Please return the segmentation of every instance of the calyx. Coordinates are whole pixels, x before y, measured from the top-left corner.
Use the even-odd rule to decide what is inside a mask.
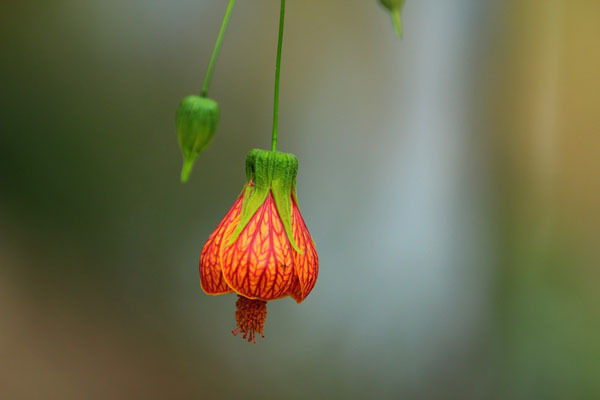
[[[277,210],[290,243],[297,252],[302,253],[294,239],[291,227],[292,204],[291,200],[293,195],[297,205],[296,180],[298,168],[298,160],[294,154],[255,149],[249,152],[246,159],[246,174],[247,180],[241,214],[241,219],[229,243],[233,243],[265,201],[269,193],[272,193]]]

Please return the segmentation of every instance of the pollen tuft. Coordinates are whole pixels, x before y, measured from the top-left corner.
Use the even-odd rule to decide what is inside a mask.
[[[263,330],[267,314],[266,301],[258,300],[251,300],[238,294],[238,299],[236,303],[236,310],[235,315],[237,326],[238,327],[231,332],[235,336],[243,332],[243,338],[250,342],[256,344],[256,338],[258,333],[264,338]]]

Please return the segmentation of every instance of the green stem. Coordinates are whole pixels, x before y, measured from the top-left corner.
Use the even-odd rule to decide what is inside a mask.
[[[281,9],[280,13],[279,34],[276,67],[275,83],[274,106],[273,122],[272,143],[272,151],[277,152],[278,126],[279,100],[280,73],[281,67],[281,60],[283,37],[284,28],[285,8],[285,4],[286,0],[281,0]]]
[[[401,9],[399,8],[395,8],[392,13],[393,21],[396,33],[398,37],[402,38],[403,34],[403,29],[401,15]]]
[[[208,89],[209,88],[213,72],[223,39],[229,20],[231,16],[232,10],[235,4],[235,0],[230,0],[223,20],[217,40],[213,51],[207,72],[202,90],[201,97],[207,97]]]

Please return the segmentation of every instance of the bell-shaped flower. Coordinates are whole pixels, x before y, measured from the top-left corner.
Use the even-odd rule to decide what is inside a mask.
[[[312,239],[299,210],[296,189],[298,162],[295,155],[254,149],[248,155],[246,162],[247,183],[237,200],[209,238],[202,251],[200,259],[200,275],[202,288],[207,294],[216,295],[233,292],[238,294],[236,318],[237,327],[233,334],[243,333],[244,337],[254,342],[258,332],[262,335],[266,313],[266,302],[290,296],[300,304],[314,288],[318,273],[318,256]]]

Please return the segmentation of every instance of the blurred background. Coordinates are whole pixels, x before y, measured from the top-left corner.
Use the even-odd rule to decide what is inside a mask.
[[[321,271],[315,290],[300,307],[291,298],[270,303],[265,339],[253,346],[233,336],[235,295],[208,297],[199,288],[198,258],[205,241],[243,186],[245,153],[270,144],[273,78],[279,5],[278,0],[237,1],[209,94],[221,104],[221,125],[212,146],[200,157],[188,185],[179,184],[181,161],[174,126],[174,113],[182,96],[199,92],[226,5],[224,0],[3,0],[0,11],[0,399],[307,399],[600,399],[600,107],[600,2],[592,0],[408,0],[404,12],[405,40],[396,40],[389,17],[374,0],[288,1],[283,58],[279,150],[296,153],[301,163],[298,184],[302,212],[319,250]]]

